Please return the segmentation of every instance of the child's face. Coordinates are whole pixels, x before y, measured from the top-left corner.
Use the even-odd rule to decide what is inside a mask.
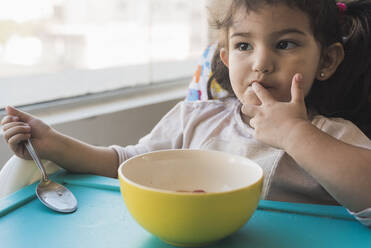
[[[254,92],[250,86],[255,81],[260,82],[262,86],[266,88],[277,101],[291,101],[291,95],[290,90],[293,76],[297,73],[302,73],[303,76],[302,85],[305,95],[307,95],[319,70],[320,56],[321,48],[319,42],[314,39],[308,16],[299,10],[290,8],[282,4],[271,6],[265,5],[256,12],[251,12],[247,13],[242,7],[236,14],[234,25],[229,29],[228,40],[228,50],[222,49],[220,54],[224,63],[228,66],[231,84],[236,95],[241,102],[251,104],[257,104],[259,103]]]

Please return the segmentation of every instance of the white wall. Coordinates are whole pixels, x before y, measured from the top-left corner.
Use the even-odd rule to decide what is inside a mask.
[[[69,135],[86,142],[97,145],[110,145],[114,144],[121,145],[135,144],[138,140],[141,137],[148,133],[161,118],[166,113],[179,101],[183,99],[179,97],[179,99],[166,101],[149,105],[142,106],[128,109],[112,113],[100,115],[94,117],[53,125],[54,128],[63,133]],[[2,136],[0,136],[0,169],[12,155],[11,151],[7,146]]]

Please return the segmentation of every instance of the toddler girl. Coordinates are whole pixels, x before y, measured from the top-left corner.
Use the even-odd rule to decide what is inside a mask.
[[[70,171],[116,177],[119,164],[133,156],[147,152],[164,149],[211,149],[229,152],[245,156],[255,161],[263,168],[265,175],[262,199],[323,204],[341,204],[363,223],[371,226],[371,145],[371,141],[361,130],[368,134],[370,123],[370,91],[371,81],[370,50],[371,2],[367,0],[355,1],[349,4],[337,3],[333,0],[233,0],[231,6],[222,19],[217,19],[216,23],[221,33],[216,56],[213,61],[214,77],[233,95],[224,99],[192,102],[180,102],[136,145],[124,147],[115,146],[107,147],[92,146],[61,134],[33,116],[10,107],[6,109],[8,114],[2,121],[4,136],[11,149],[21,158],[30,159],[23,142],[30,137],[40,157],[54,162]]]

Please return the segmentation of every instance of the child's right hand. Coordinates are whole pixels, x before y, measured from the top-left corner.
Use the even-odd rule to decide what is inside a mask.
[[[46,153],[48,146],[49,138],[54,130],[49,126],[40,120],[36,118],[31,115],[9,106],[6,108],[7,116],[4,117],[1,122],[2,128],[4,135],[5,140],[13,152],[19,157],[25,159],[31,159],[31,157],[26,149],[24,144],[27,139],[31,138],[34,147],[38,154],[42,158],[46,158]]]

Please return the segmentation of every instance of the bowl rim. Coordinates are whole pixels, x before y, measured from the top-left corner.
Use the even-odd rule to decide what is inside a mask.
[[[127,183],[144,190],[167,194],[178,195],[200,196],[209,195],[217,195],[241,191],[247,188],[253,187],[255,185],[260,183],[264,178],[264,172],[260,165],[254,161],[248,158],[242,156],[229,153],[221,151],[210,150],[194,149],[163,149],[165,150],[160,150],[139,154],[132,157],[126,160],[119,165],[118,170],[118,178],[123,180]],[[152,187],[142,185],[135,182],[123,175],[122,168],[130,161],[139,157],[146,156],[156,153],[173,152],[180,152],[178,151],[192,152],[197,151],[195,152],[200,152],[221,153],[227,154],[233,157],[237,157],[248,160],[257,167],[260,172],[260,176],[252,183],[247,186],[241,187],[235,189],[217,192],[206,192],[202,193],[184,192],[179,192],[171,190],[159,189]]]

